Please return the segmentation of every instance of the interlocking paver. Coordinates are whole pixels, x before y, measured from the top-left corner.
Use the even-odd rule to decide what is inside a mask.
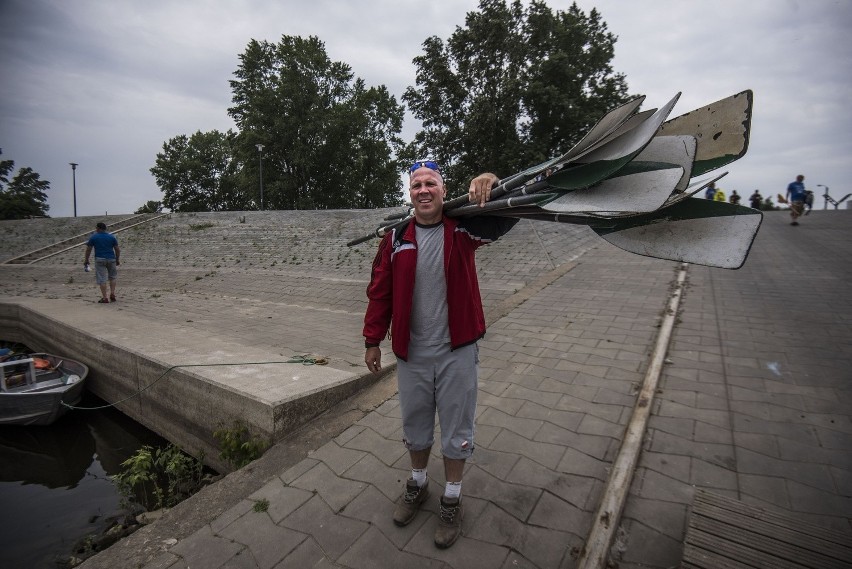
[[[308,537],[307,532],[297,531],[291,531],[274,523],[269,515],[265,512],[257,512],[252,510],[227,526],[217,534],[236,543],[246,546],[259,569],[270,569],[276,565],[289,553]],[[239,555],[245,555],[244,549]]]

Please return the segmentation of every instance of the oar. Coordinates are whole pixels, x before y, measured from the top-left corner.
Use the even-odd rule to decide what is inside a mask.
[[[762,221],[762,213],[757,210],[737,205],[698,198],[689,198],[679,203],[652,213],[619,220],[611,228],[593,227],[595,232],[610,243],[629,252],[657,258],[736,270],[744,263]]]
[[[376,237],[380,238],[391,231],[401,226],[406,223],[411,219],[413,219],[413,215],[409,214],[406,217],[395,222],[378,228],[374,231],[366,235],[347,242],[347,246],[351,247],[370,240]]]
[[[562,155],[500,180],[491,193],[491,199],[497,199],[518,188],[550,169],[556,168],[568,162],[615,131],[634,115],[645,99],[645,96],[640,96],[610,111],[595,124],[578,143]],[[445,212],[469,203],[468,194],[463,194],[445,202],[444,207]]]
[[[578,156],[598,143],[602,139],[614,132],[635,114],[645,99],[644,95],[632,100],[612,110],[599,120],[586,134],[582,139],[560,158],[559,162],[564,162],[572,159]]]
[[[749,141],[753,102],[753,94],[751,90],[746,90],[674,118],[662,125],[658,136],[677,135],[688,135],[695,136],[698,142],[692,176],[697,176],[718,168],[736,160],[746,153]]]
[[[582,215],[545,212],[538,208],[528,208],[495,212],[487,215],[568,223],[588,226],[608,242],[628,252],[660,259],[685,262],[720,268],[737,269],[744,263],[762,220],[762,213],[757,210],[727,203],[692,197],[675,205],[654,212],[619,219]]]
[[[504,198],[490,201],[481,206],[478,204],[470,204],[456,208],[445,214],[450,217],[459,217],[481,215],[485,213],[501,210],[508,210],[521,207],[542,205],[560,196],[560,193],[538,193],[533,195],[520,196]]]
[[[649,212],[660,208],[670,196],[673,190],[680,181],[683,174],[683,168],[677,165],[654,162],[634,162],[630,163],[618,172],[619,175],[607,179],[589,188],[569,192],[541,206],[542,210],[559,213],[608,212]]]
[[[582,157],[579,164],[573,163],[552,174],[548,179],[549,184],[565,189],[579,189],[591,186],[611,176],[633,159],[646,147],[670,112],[679,98],[679,93],[649,118],[631,130],[613,139]]]
[[[616,129],[604,136],[597,142],[590,146],[582,152],[578,153],[571,157],[570,161],[575,162],[587,154],[620,136],[632,130],[653,116],[658,109],[651,109],[637,113],[630,117]]]
[[[676,135],[672,136],[655,136],[643,150],[637,156],[634,161],[644,161],[673,163],[679,165],[683,168],[683,175],[674,188],[676,192],[683,192],[688,185],[691,177],[697,146],[696,137],[689,135]]]

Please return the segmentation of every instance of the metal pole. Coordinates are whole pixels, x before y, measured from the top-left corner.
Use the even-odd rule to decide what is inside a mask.
[[[824,185],[818,184],[817,187],[823,187],[825,188],[824,199],[824,210],[827,210],[828,201],[829,195],[828,196],[829,189],[828,187]]]
[[[259,161],[260,183],[260,210],[264,210],[263,197],[263,187],[262,152],[264,145],[262,144],[257,144],[256,146],[259,152]]]
[[[69,163],[72,168],[72,173],[73,195],[73,205],[74,217],[77,217],[76,191],[76,168],[78,165],[78,163]]]

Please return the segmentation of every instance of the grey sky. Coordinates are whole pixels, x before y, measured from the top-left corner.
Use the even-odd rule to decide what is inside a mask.
[[[433,34],[445,39],[479,3],[475,0],[367,0],[363,1],[229,0],[140,1],[57,0],[0,0],[0,149],[18,167],[30,166],[51,182],[49,215],[57,217],[73,215],[71,162],[77,162],[77,215],[130,213],[149,200],[163,198],[149,171],[164,142],[176,135],[234,127],[226,111],[232,100],[228,83],[250,38],[277,42],[282,34],[320,37],[332,59],[345,62],[370,85],[385,84],[398,100],[406,87],[414,83],[413,57],[420,55],[422,41]],[[852,40],[852,2],[848,0],[632,0],[577,0],[584,12],[596,7],[617,37],[614,70],[625,73],[631,93],[647,95],[646,106],[660,106],[678,91],[683,93],[673,117],[748,88],[754,90],[755,110],[750,148],[746,157],[726,168],[731,172],[719,185],[746,195],[758,187],[765,196],[782,192],[798,173],[806,175],[806,185],[821,196],[825,184],[836,199],[852,191],[852,102]],[[409,115],[402,135],[409,140],[420,125]],[[569,1],[549,0],[552,9],[568,9]]]

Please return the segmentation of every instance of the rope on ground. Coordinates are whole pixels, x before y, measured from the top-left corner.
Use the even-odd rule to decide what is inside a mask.
[[[69,409],[87,411],[101,410],[116,406],[139,396],[145,391],[151,388],[173,370],[178,368],[201,367],[234,366],[281,364],[285,364],[298,363],[304,365],[328,365],[328,358],[318,357],[307,355],[294,355],[289,360],[281,361],[247,362],[223,363],[201,364],[181,364],[172,366],[167,369],[151,383],[127,397],[116,402],[106,404],[101,406],[89,407],[81,407],[68,404],[63,401],[59,401],[61,405]]]

